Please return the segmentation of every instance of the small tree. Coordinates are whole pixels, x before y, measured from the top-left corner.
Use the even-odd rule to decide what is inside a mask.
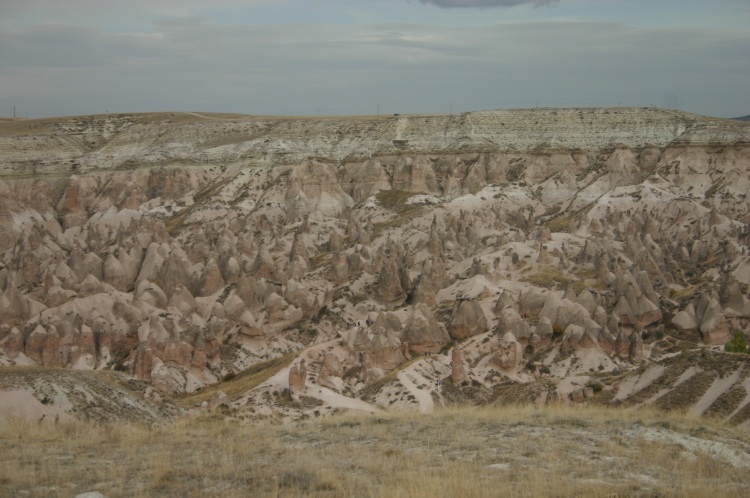
[[[741,332],[737,332],[730,341],[727,342],[724,347],[726,352],[743,353],[747,353],[747,344],[745,336]]]

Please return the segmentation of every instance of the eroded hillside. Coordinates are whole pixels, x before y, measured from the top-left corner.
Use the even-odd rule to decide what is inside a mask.
[[[169,394],[193,393],[190,402],[224,386],[233,417],[320,415],[342,409],[378,410],[408,406],[427,411],[442,404],[596,400],[678,406],[745,424],[750,415],[750,374],[744,357],[718,351],[736,333],[749,333],[750,235],[750,126],[664,110],[623,108],[491,111],[447,116],[293,119],[186,114],[96,116],[0,123],[0,291],[0,363],[92,370],[120,370]],[[682,396],[676,389],[694,377],[705,389]],[[712,362],[736,366],[719,374]]]

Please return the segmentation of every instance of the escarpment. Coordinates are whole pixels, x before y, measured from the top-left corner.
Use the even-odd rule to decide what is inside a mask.
[[[542,380],[552,386],[546,399],[574,400],[565,379],[636,370],[687,349],[707,349],[749,332],[750,238],[750,126],[657,109],[544,109],[478,112],[459,115],[307,119],[209,119],[179,114],[98,116],[0,123],[0,363],[91,370],[117,369],[171,394],[196,392],[248,368],[292,353],[302,356],[279,377],[296,405],[348,397],[380,405],[430,406],[430,399],[405,394],[419,385],[439,402],[442,379],[469,394],[511,383],[538,387]],[[235,408],[264,403],[264,396],[249,393],[231,400]]]

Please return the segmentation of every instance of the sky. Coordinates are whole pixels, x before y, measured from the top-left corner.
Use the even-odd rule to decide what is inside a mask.
[[[598,106],[654,106],[720,117],[750,115],[750,0],[0,0],[0,116],[32,117],[131,112],[180,111],[288,115],[455,113],[481,109]]]

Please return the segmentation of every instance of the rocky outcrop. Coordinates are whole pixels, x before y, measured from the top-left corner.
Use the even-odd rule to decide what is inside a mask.
[[[381,301],[387,305],[396,306],[402,303],[406,298],[406,291],[403,285],[403,268],[399,253],[394,244],[390,244],[390,239],[384,251],[380,253],[379,259],[383,260],[383,265],[379,267],[378,274],[378,280],[376,286],[376,294]]]
[[[523,350],[523,346],[519,343],[511,332],[506,332],[498,341],[497,349],[490,359],[490,365],[502,373],[513,376],[516,372],[522,360]]]
[[[449,342],[450,338],[448,333],[444,325],[436,320],[433,312],[425,304],[418,304],[414,308],[401,336],[401,340],[409,344],[411,351],[418,353],[422,353],[426,352],[435,353],[439,352]]]
[[[505,308],[499,316],[497,324],[495,328],[495,334],[499,337],[503,337],[509,333],[514,337],[514,340],[519,341],[524,344],[527,344],[531,334],[531,328],[526,320],[520,316],[520,314],[511,308]]]
[[[460,300],[455,303],[453,315],[450,325],[450,333],[453,338],[458,339],[464,339],[485,332],[488,328],[487,320],[484,312],[479,304],[476,300]]]
[[[357,325],[350,334],[348,344],[353,353],[359,357],[362,364],[365,369],[377,368],[383,371],[391,370],[405,361],[404,350],[401,338],[402,326],[398,317],[392,313],[380,313],[374,323],[370,325],[366,323]]]
[[[723,309],[723,312],[726,317],[737,317],[750,318],[750,300],[743,293],[736,278],[730,273],[723,278],[722,284],[719,290],[719,297],[720,303]]]
[[[451,356],[451,378],[455,386],[456,385],[460,385],[466,382],[468,378],[466,371],[463,365],[461,352],[459,348],[455,347],[452,351]]]
[[[723,310],[716,297],[703,293],[695,298],[682,310],[673,316],[672,325],[679,331],[688,333],[698,332],[706,344],[723,344],[730,339],[730,327]]]
[[[296,364],[290,368],[288,377],[289,393],[293,400],[299,400],[299,398],[305,394],[306,390],[307,370],[305,361],[303,358],[298,365]]]
[[[340,390],[343,384],[342,378],[344,374],[343,366],[337,355],[333,353],[327,353],[324,357],[317,381],[320,385],[328,387],[335,390]]]

